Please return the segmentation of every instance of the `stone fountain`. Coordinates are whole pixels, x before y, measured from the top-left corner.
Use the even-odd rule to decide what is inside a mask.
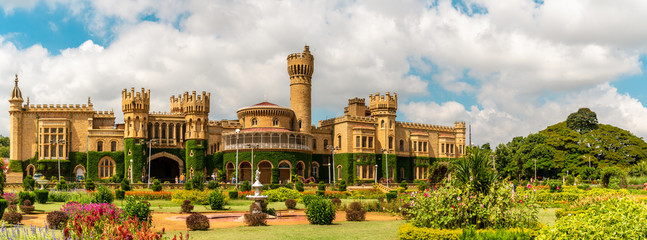
[[[43,176],[43,175],[39,173],[35,174],[34,174],[33,178],[40,186],[41,187],[40,190],[43,190],[45,186],[48,182],[48,180],[41,177]]]
[[[260,172],[258,168],[256,171],[255,181],[252,186],[255,190],[255,191],[254,195],[247,195],[246,197],[249,199],[254,200],[256,205],[257,204],[261,208],[263,201],[269,197],[266,195],[261,195],[260,189],[264,185],[259,182],[260,176]]]

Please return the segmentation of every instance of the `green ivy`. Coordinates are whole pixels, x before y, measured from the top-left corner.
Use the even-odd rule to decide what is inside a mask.
[[[147,154],[146,156],[147,147],[144,139],[137,140],[135,139],[128,138],[124,140],[124,157],[121,165],[123,170],[122,174],[128,171],[128,167],[130,166],[130,161],[132,158],[133,162],[132,171],[134,180],[141,179],[141,178],[146,160]],[[95,168],[94,175],[95,179],[97,172]],[[128,162],[128,164],[123,164],[123,162]],[[89,172],[92,173],[92,171]]]
[[[201,171],[205,168],[205,147],[203,147],[207,145],[207,140],[187,140],[185,143],[185,160],[186,164],[185,167],[185,171],[188,177],[190,174],[190,169],[193,168],[194,172]]]

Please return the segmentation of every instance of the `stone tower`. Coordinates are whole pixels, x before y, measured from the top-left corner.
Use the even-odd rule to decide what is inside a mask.
[[[305,45],[303,53],[294,53],[287,56],[287,68],[290,78],[290,106],[295,113],[296,118],[295,127],[293,127],[301,132],[311,133],[311,85],[312,75],[314,71],[314,58],[309,50],[309,46]]]
[[[143,87],[140,92],[135,92],[133,87],[129,93],[126,89],[122,89],[122,109],[124,116],[125,125],[124,138],[140,139],[148,137],[148,131],[147,127],[149,110],[150,108],[150,90],[145,91]]]
[[[459,157],[465,154],[465,141],[466,127],[465,122],[461,121],[459,121],[454,123],[455,132],[456,146],[457,150],[456,148],[457,157]]]
[[[390,151],[394,150],[395,140],[395,122],[397,107],[397,94],[391,95],[387,91],[384,96],[377,93],[369,96],[369,109],[371,116],[376,119],[377,127],[377,138],[378,142],[381,142],[381,149],[389,149]]]
[[[171,110],[173,114],[178,112],[178,108],[182,110],[185,115],[186,129],[185,137],[187,140],[196,139],[204,140],[208,137],[207,133],[208,117],[210,102],[210,93],[202,92],[202,95],[196,95],[196,91],[192,91],[192,93],[185,92],[184,95],[179,97],[179,99],[171,99]]]
[[[21,124],[22,120],[22,107],[23,101],[22,94],[18,86],[18,76],[16,73],[15,80],[15,85],[11,93],[11,98],[9,99],[10,105],[10,111],[9,109],[10,117],[10,156],[10,160],[20,160],[21,153],[21,149],[20,147],[22,142],[21,138],[22,134],[22,128]]]

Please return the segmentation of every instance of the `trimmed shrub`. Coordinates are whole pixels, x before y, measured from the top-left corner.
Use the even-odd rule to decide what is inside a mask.
[[[337,190],[342,191],[346,191],[347,187],[346,182],[343,180],[342,180],[339,185],[338,187],[339,189]]]
[[[128,216],[136,218],[141,222],[146,222],[151,223],[152,219],[150,216],[151,211],[150,208],[150,203],[147,201],[137,201],[132,197],[128,197],[127,202],[124,208],[123,209],[125,214]]]
[[[281,188],[264,191],[263,194],[268,196],[267,201],[272,202],[282,202],[288,199],[298,199],[302,198],[303,194],[299,193],[298,191],[281,187]]]
[[[36,196],[34,192],[26,192],[22,191],[18,193],[18,203],[22,203],[26,200],[28,200],[31,202],[36,202]]]
[[[9,203],[6,199],[0,198],[0,216],[2,216],[9,205]]]
[[[193,211],[194,207],[194,205],[189,204],[192,202],[189,200],[184,200],[181,206],[181,213],[191,213]],[[188,220],[187,223],[188,225]]]
[[[67,213],[62,211],[52,211],[47,214],[47,221],[49,228],[54,229],[62,229],[66,224],[69,217]]]
[[[335,218],[336,209],[330,200],[318,198],[310,202],[305,211],[308,220],[311,224],[322,225],[330,225]]]
[[[289,183],[286,184],[282,187],[289,189],[294,189],[294,185],[295,184]]]
[[[395,191],[391,191],[388,193],[386,193],[386,198],[387,202],[390,202],[396,199],[397,197],[397,192]]]
[[[23,187],[24,191],[34,191],[35,181],[32,176],[28,176],[23,179]]]
[[[67,185],[65,180],[64,179],[60,179],[60,180],[56,185],[55,189],[61,191],[65,191],[69,190],[69,186]]]
[[[2,219],[4,221],[9,224],[16,225],[14,224],[19,224],[22,220],[22,214],[18,213],[15,204],[14,206],[13,204],[8,207],[6,212],[3,214]]]
[[[249,191],[251,190],[251,186],[250,182],[246,180],[247,181],[243,181],[240,185],[240,191]]]
[[[419,191],[421,192],[427,189],[427,183],[424,181],[420,181],[417,186],[418,190]]]
[[[583,190],[588,190],[590,189],[590,185],[586,184],[581,184],[576,186],[578,187],[576,188]]]
[[[94,191],[95,189],[95,185],[92,179],[88,178],[85,183],[85,189],[88,191]]]
[[[116,189],[115,192],[115,199],[124,199],[125,195],[125,191],[120,189]]]
[[[321,196],[308,194],[308,195],[303,196],[302,200],[304,204],[306,207],[307,208],[310,203],[315,200],[323,198]]]
[[[34,211],[35,207],[33,206],[31,201],[29,200],[25,200],[20,206],[20,210],[26,214],[30,214]]]
[[[95,193],[93,195],[92,203],[112,203],[114,199],[114,196],[111,190],[104,186],[98,186],[98,191]]]
[[[407,190],[408,189],[408,185],[406,181],[407,180],[402,180],[400,184],[400,187],[404,189],[405,190]]]
[[[185,182],[184,185],[184,189],[187,190],[191,190],[193,189],[192,182],[193,181],[189,180]]]
[[[268,214],[262,211],[262,207],[258,206],[255,202],[250,205],[250,209],[249,213],[244,214],[244,219],[245,223],[249,226],[266,226],[267,224],[266,220]]]
[[[172,196],[171,201],[178,204],[182,203],[185,200],[189,200],[193,203],[200,205],[204,205],[208,204],[208,201],[207,201],[210,191],[180,190],[172,192]]]
[[[331,202],[336,206],[334,207],[339,208],[341,205],[341,200],[337,198],[333,198],[332,200],[331,198]]]
[[[325,191],[317,190],[316,193],[317,196],[324,197],[325,195]]]
[[[209,219],[205,216],[199,213],[194,213],[187,217],[186,222],[187,227],[191,230],[208,230],[210,226]]]
[[[126,191],[131,191],[131,189],[130,182],[125,178],[121,181],[120,188],[121,186],[121,190]]]
[[[304,191],[304,185],[302,181],[298,180],[295,184],[295,188],[297,191],[302,192]]]
[[[156,178],[153,182],[153,183],[152,187],[151,187],[154,192],[158,192],[162,191],[162,186],[159,180],[157,179]]]
[[[213,190],[219,188],[219,183],[216,181],[209,181],[207,185],[207,188],[211,190]]]
[[[280,185],[278,184],[270,184],[269,188],[272,189],[276,189],[280,188]]]
[[[297,202],[293,199],[286,199],[285,202],[286,208],[289,209],[296,209]]]
[[[41,190],[35,190],[34,192],[36,196],[36,199],[39,204],[44,204],[46,203],[48,199],[49,191],[45,189]]]
[[[325,191],[326,187],[325,183],[322,181],[321,180],[318,184],[318,190],[321,191]]]
[[[237,199],[238,197],[238,191],[234,190],[232,190],[228,192],[230,199]]]
[[[346,211],[346,220],[349,221],[364,221],[365,219],[366,210],[362,209],[362,207],[361,203],[357,202],[352,202]]]
[[[219,191],[217,190],[213,190],[209,195],[208,200],[211,210],[221,210],[223,209],[226,202],[225,196]]]

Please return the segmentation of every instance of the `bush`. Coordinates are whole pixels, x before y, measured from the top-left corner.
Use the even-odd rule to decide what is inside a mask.
[[[125,195],[125,191],[120,189],[116,189],[115,192],[115,199],[120,199],[118,200],[124,199]]]
[[[6,199],[0,198],[0,216],[2,216],[9,205],[9,203]]]
[[[269,188],[272,189],[276,189],[280,188],[280,185],[278,184],[272,183],[274,184],[270,184]]]
[[[14,206],[13,204],[8,207],[6,212],[3,214],[2,219],[4,221],[9,224],[13,225],[18,224],[22,221],[22,214],[18,213],[15,204]]]
[[[20,210],[26,214],[30,214],[34,211],[35,207],[33,206],[31,201],[29,200],[25,200],[20,206]]]
[[[322,181],[321,180],[318,184],[318,190],[321,191],[325,191],[326,187],[325,183]]]
[[[295,189],[300,192],[303,192],[304,190],[304,186],[302,181],[298,180],[295,184]]]
[[[294,189],[294,184],[291,183],[287,183],[283,186],[282,187],[289,189]]]
[[[230,199],[237,199],[238,197],[238,191],[234,190],[232,190],[228,192]]]
[[[255,203],[250,204],[250,209],[249,213],[244,214],[244,219],[245,223],[249,226],[266,226],[267,224],[266,220],[268,214],[262,211],[262,208]]]
[[[397,197],[397,192],[392,190],[393,191],[391,191],[387,193],[386,194],[386,198],[387,202],[390,202],[396,199]]]
[[[95,193],[93,195],[92,203],[112,203],[114,199],[114,196],[111,190],[104,186],[98,186],[98,191]]]
[[[406,181],[404,180],[402,180],[400,184],[400,187],[404,189],[405,190],[409,189],[408,188],[408,185]]]
[[[53,211],[47,214],[47,221],[49,228],[54,229],[62,229],[66,224],[69,217],[69,216],[66,212],[60,211]]]
[[[427,189],[427,183],[424,181],[420,181],[417,186],[418,190],[419,191],[421,192]]]
[[[150,208],[150,203],[147,201],[137,201],[132,197],[128,197],[127,202],[124,208],[123,209],[125,214],[128,216],[136,218],[141,222],[146,222],[150,224],[152,220],[150,216],[151,211]]]
[[[219,191],[217,190],[213,190],[209,195],[207,200],[210,206],[211,210],[221,210],[223,209],[226,202],[225,196]]]
[[[209,219],[205,216],[199,213],[194,213],[187,217],[186,222],[187,227],[191,230],[208,230],[210,226]]]
[[[337,198],[332,198],[331,201],[335,206],[337,208],[339,208],[341,205],[341,200]]]
[[[28,200],[31,202],[36,202],[36,196],[34,192],[26,192],[22,191],[17,195],[19,196],[18,201],[18,203],[22,203],[26,200]]]
[[[192,190],[193,188],[192,182],[193,181],[189,180],[185,182],[184,185],[184,190]]]
[[[95,189],[95,185],[92,179],[88,178],[85,183],[85,189],[88,191],[94,191]]]
[[[172,194],[172,199],[171,199],[173,203],[181,203],[185,200],[189,200],[193,203],[200,205],[204,205],[208,204],[208,201],[207,201],[210,191],[183,190],[177,190],[179,191],[174,191]]]
[[[67,185],[65,180],[64,179],[60,179],[60,180],[56,185],[55,189],[61,191],[65,191],[69,190],[69,186]]]
[[[159,180],[157,179],[156,178],[153,182],[152,189],[154,192],[158,192],[162,191],[162,186]]]
[[[19,201],[19,197],[15,193],[7,192],[2,195],[2,199],[3,198],[8,201],[9,204],[17,204]]]
[[[584,190],[588,190],[590,189],[590,185],[586,184],[581,184],[576,187],[579,189]]]
[[[36,199],[39,204],[44,204],[46,203],[48,199],[49,191],[45,189],[41,190],[35,190],[34,192],[36,196]]]
[[[287,209],[296,209],[297,202],[293,199],[286,199],[285,201],[285,205]]]
[[[560,181],[550,181],[548,184],[550,188],[550,192],[552,193],[557,192],[561,192],[563,189],[562,182]]]
[[[251,186],[250,182],[246,180],[247,181],[243,181],[240,185],[240,191],[249,191],[251,190]]]
[[[321,199],[316,199],[310,202],[305,211],[308,220],[311,224],[322,225],[330,225],[335,218],[336,209],[330,200],[319,198]]]
[[[191,213],[193,211],[194,207],[194,206],[190,204],[192,202],[189,200],[184,200],[181,206],[181,213]]]
[[[316,195],[321,197],[325,197],[325,191],[317,190],[316,193]]]
[[[342,180],[339,185],[338,187],[339,189],[337,190],[342,191],[346,191],[347,187],[346,182],[343,180]]]
[[[534,239],[535,232],[530,229],[524,229],[514,228],[494,230],[474,230],[473,228],[459,229],[441,229],[416,227],[408,222],[407,224],[401,225],[398,230],[399,239],[404,240],[452,240],[467,239],[490,240],[527,240]]]
[[[219,187],[219,183],[216,181],[209,181],[207,185],[207,188],[211,190],[217,189]]]
[[[24,191],[33,191],[34,189],[35,184],[35,180],[30,176],[28,176],[23,179],[23,187]]]
[[[121,190],[126,191],[131,191],[130,181],[129,183],[128,179],[124,178],[121,182],[120,186],[121,188]]]
[[[315,200],[323,198],[321,196],[308,194],[303,196],[302,200],[306,208],[307,208],[310,203]]]
[[[272,202],[282,202],[286,200],[287,199],[300,199],[304,195],[295,190],[284,188],[279,188],[277,189],[268,190],[264,192],[263,193],[263,194],[268,196],[267,201]]]
[[[362,207],[361,203],[357,202],[352,202],[346,211],[346,220],[349,221],[364,221],[365,219],[366,210],[362,209]]]
[[[196,190],[203,191],[205,187],[204,184],[203,180],[202,182],[202,177],[198,177],[198,174],[196,174],[193,179],[190,180],[192,186],[191,186],[193,190]]]

